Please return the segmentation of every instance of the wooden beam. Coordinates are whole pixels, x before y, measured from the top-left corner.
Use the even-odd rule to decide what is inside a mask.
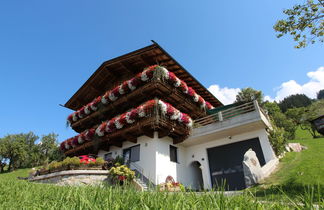
[[[135,67],[131,65],[130,64],[125,62],[126,61],[122,61],[118,63],[129,73],[129,74],[134,75],[135,73],[132,69]]]
[[[168,136],[174,131],[174,127],[172,126],[168,127],[164,127],[158,131],[158,137],[161,138]]]
[[[114,146],[119,147],[121,148],[123,144],[123,142],[121,141],[111,140],[109,141],[108,142],[108,143]]]
[[[180,136],[178,137],[173,138],[173,144],[177,144],[183,142],[186,138],[187,137]]]
[[[131,134],[127,132],[126,132],[122,134],[122,136],[124,139],[133,143],[137,143],[137,137],[132,135],[133,134]]]

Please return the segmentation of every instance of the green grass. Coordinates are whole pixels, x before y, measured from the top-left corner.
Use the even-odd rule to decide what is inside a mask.
[[[280,170],[269,178],[264,184],[248,190],[243,191],[243,194],[232,196],[227,196],[223,193],[208,192],[198,193],[193,192],[179,193],[149,192],[137,192],[129,188],[124,189],[119,187],[103,186],[105,187],[66,187],[43,184],[31,183],[24,180],[17,180],[18,176],[25,177],[28,173],[28,169],[23,169],[8,173],[0,174],[0,209],[312,209],[315,202],[324,208],[323,192],[324,180],[324,139],[315,139],[297,140],[293,142],[300,142],[309,148],[301,153],[288,153],[282,160],[280,164]]]
[[[280,160],[278,170],[268,178],[260,185],[251,189],[258,197],[266,196],[267,198],[271,197],[275,199],[279,199],[282,192],[292,198],[299,198],[302,194],[309,193],[313,193],[316,198],[324,198],[324,138],[320,138],[312,139],[307,132],[300,129],[298,129],[296,133],[296,139],[289,142],[297,142],[308,147],[308,149],[301,152],[292,152],[286,153],[285,157]]]
[[[107,186],[105,187],[65,187],[43,184],[30,183],[23,180],[17,180],[16,176],[27,176],[27,170],[20,170],[10,173],[0,174],[0,209],[301,209],[297,201],[292,201],[288,203],[266,202],[266,203],[258,201],[256,197],[246,192],[244,194],[235,196],[226,196],[222,193],[209,192],[199,193],[192,192],[184,193],[145,192],[137,192],[131,189],[123,189],[119,187],[115,188]]]
[[[306,130],[304,130],[299,127],[298,128],[295,133],[296,139],[299,140],[308,139],[306,140],[311,139],[313,138],[311,134]],[[317,131],[316,134],[317,136],[321,136],[320,135]]]

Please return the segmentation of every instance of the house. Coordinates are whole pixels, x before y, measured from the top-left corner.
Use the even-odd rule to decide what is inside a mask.
[[[269,174],[272,170],[276,157],[270,145],[266,130],[271,127],[268,117],[255,101],[244,104],[234,104],[225,106],[201,84],[159,45],[153,41],[153,44],[138,50],[104,62],[74,95],[69,100],[64,106],[75,111],[68,118],[69,125],[79,134],[61,143],[61,148],[67,156],[73,156],[85,154],[94,154],[106,158],[123,156],[132,169],[136,171],[145,181],[155,185],[165,182],[166,176],[171,176],[177,181],[194,189],[209,189],[217,186],[226,179],[226,189],[232,190],[245,188],[244,178],[242,166],[243,155],[250,148],[255,151],[265,173]]]

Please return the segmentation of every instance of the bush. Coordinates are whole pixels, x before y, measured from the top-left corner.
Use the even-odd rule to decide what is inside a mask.
[[[70,167],[71,158],[69,157],[65,158],[62,162],[62,164],[63,166],[68,168],[69,167]]]
[[[62,167],[62,162],[52,161],[48,166],[49,170],[54,170]]]
[[[96,162],[95,162],[97,166],[101,166],[104,165],[105,161],[103,158],[99,157],[97,159],[96,157]]]
[[[284,152],[286,143],[287,143],[287,138],[286,140],[285,133],[286,133],[284,129],[279,127],[277,127],[273,125],[273,131],[272,129],[269,133],[269,137],[270,143],[272,146],[276,155],[278,156]]]
[[[83,163],[81,163],[79,158],[78,157],[74,157],[70,159],[70,167],[77,167],[81,165]]]
[[[120,165],[122,166],[112,167],[109,171],[109,175],[112,180],[117,181],[130,181],[134,179],[135,177],[135,172],[130,169],[126,166],[124,165]]]
[[[112,163],[116,166],[120,166],[124,164],[124,158],[118,155],[114,160],[114,163]]]

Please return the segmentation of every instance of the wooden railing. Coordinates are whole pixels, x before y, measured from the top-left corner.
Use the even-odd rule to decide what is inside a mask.
[[[258,105],[256,101],[252,101],[254,102],[250,102],[235,106],[227,109],[198,119],[194,121],[194,126],[195,128],[203,126],[214,123],[219,122],[233,118],[246,113],[254,111],[258,109],[259,109]]]

